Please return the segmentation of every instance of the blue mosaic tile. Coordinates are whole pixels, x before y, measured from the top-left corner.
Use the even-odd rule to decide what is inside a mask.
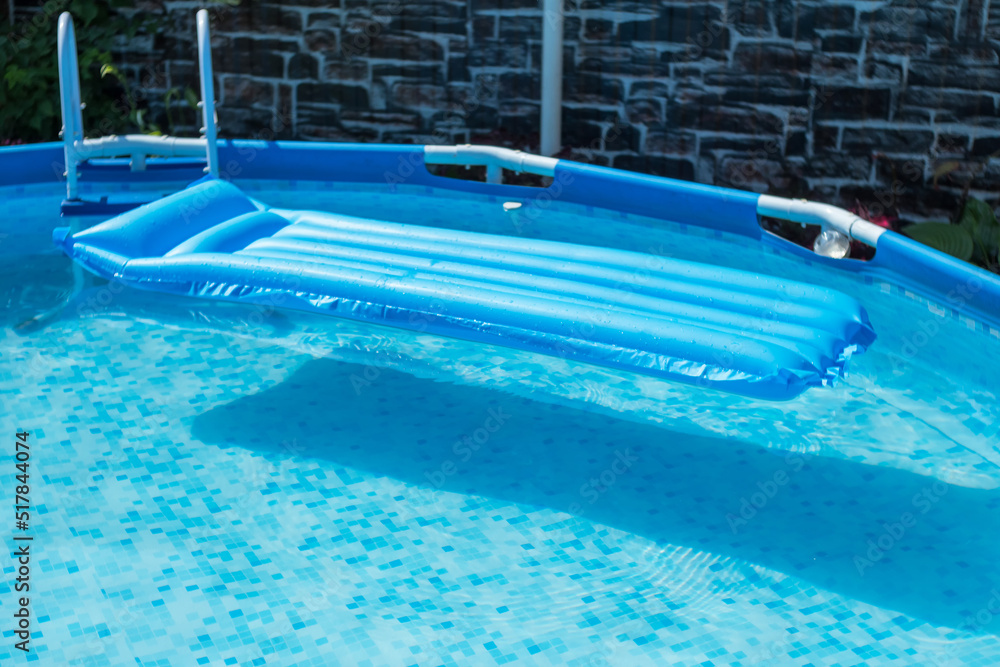
[[[491,347],[307,316],[271,316],[254,321],[250,309],[122,293],[87,317],[71,312],[27,334],[0,329],[0,388],[5,422],[31,426],[38,445],[37,582],[32,660],[40,665],[990,665],[1000,664],[1000,470],[994,430],[999,421],[995,335],[880,282],[841,284],[859,291],[881,337],[841,386],[777,406]],[[628,233],[601,241],[695,252],[785,275],[793,268],[780,254],[740,259],[732,240],[687,229],[651,229],[645,220],[623,220]],[[405,214],[406,203],[384,193],[323,188],[318,203],[348,211],[376,198],[388,217]],[[45,253],[46,234],[1,196],[22,234],[18,256]],[[18,278],[54,294],[71,278],[55,265],[26,270]],[[554,239],[579,233],[578,214],[566,208],[543,231]],[[463,223],[499,228],[504,221],[470,203]],[[491,409],[510,416],[497,431],[475,439]],[[305,186],[288,184],[258,194],[276,200],[302,196]],[[8,629],[0,645],[0,664],[19,659]],[[928,317],[940,330],[919,347],[913,338]],[[25,299],[5,319],[50,306]],[[10,600],[10,561],[4,561],[0,601]],[[821,267],[803,267],[806,279],[825,280]],[[81,297],[97,296],[103,286],[92,283]]]

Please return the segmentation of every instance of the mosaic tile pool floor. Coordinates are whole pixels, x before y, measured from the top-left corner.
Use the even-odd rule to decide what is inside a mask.
[[[4,427],[32,429],[36,450],[35,652],[25,658],[4,624],[0,663],[54,665],[706,665],[1000,665],[1000,483],[997,386],[1000,353],[987,332],[929,314],[928,306],[870,284],[856,286],[880,335],[879,345],[857,359],[845,384],[783,404],[767,404],[519,352],[316,317],[135,293],[91,281],[55,318],[32,319],[68,298],[76,279],[68,262],[48,251],[46,223],[22,216],[3,228],[0,256],[20,258],[23,271],[0,278],[0,386]],[[910,356],[905,345],[927,320],[940,330]],[[5,559],[0,609],[10,619],[12,565]],[[650,243],[681,244],[676,234],[649,230]],[[781,258],[768,257],[770,272],[784,271]]]

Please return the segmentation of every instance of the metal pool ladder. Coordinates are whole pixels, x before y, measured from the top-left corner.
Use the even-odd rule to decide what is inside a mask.
[[[131,171],[145,171],[147,156],[180,157],[205,157],[207,164],[204,171],[214,177],[218,177],[217,127],[208,13],[203,9],[197,12],[198,61],[200,77],[201,109],[203,125],[200,138],[184,138],[135,134],[86,139],[84,135],[77,49],[73,20],[69,12],[61,13],[58,24],[58,67],[63,128],[61,132],[64,148],[67,189],[67,203],[81,203],[78,188],[80,164],[94,158],[131,157]]]

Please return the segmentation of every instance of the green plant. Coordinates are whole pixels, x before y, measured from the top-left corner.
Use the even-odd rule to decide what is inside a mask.
[[[114,65],[106,64],[101,67],[101,78],[109,77],[117,81],[122,91],[119,101],[119,109],[123,116],[127,117],[128,121],[142,133],[157,136],[162,136],[164,132],[159,125],[147,119],[147,110],[141,107],[127,78]],[[165,133],[169,135],[174,134],[175,125],[172,110],[174,100],[183,100],[196,113],[198,109],[198,96],[192,88],[186,86],[183,90],[178,87],[171,87],[164,96],[164,102],[166,121]]]
[[[952,222],[930,222],[911,225],[903,229],[903,233],[915,240],[965,261],[973,263],[1000,274],[1000,225],[992,207],[985,202],[974,198],[966,198],[958,219]]]
[[[101,69],[112,66],[111,51],[116,38],[132,39],[139,29],[150,26],[151,18],[129,18],[116,12],[115,8],[132,6],[128,0],[48,0],[32,18],[11,23],[10,19],[0,23],[0,68],[4,74],[0,86],[0,140],[44,141],[57,139],[61,121],[56,53],[58,16],[63,11],[69,11],[74,17],[79,53],[81,95],[86,104],[83,114],[85,126],[107,132],[123,132],[132,126],[131,110],[122,110],[119,99],[121,77],[106,79]]]

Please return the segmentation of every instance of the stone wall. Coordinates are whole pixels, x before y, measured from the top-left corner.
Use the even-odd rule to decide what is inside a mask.
[[[991,199],[1000,188],[1000,123],[1000,0],[745,0],[686,2],[679,0],[565,0],[564,154],[599,164],[698,181],[875,208],[897,208],[913,218],[950,213],[964,188]],[[224,136],[346,141],[445,143],[488,142],[537,151],[542,13],[537,0],[295,0],[281,4],[246,0],[236,7],[211,2],[219,110]],[[196,86],[194,10],[203,3],[169,0],[139,3],[144,10],[164,14],[164,23],[154,36],[131,43],[119,56],[138,80],[147,79],[153,109],[170,86]]]

